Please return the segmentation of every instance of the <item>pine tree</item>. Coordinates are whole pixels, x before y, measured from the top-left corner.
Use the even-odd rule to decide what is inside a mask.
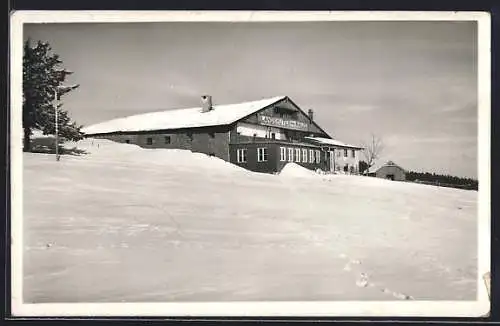
[[[31,41],[28,39],[24,44],[23,67],[23,126],[24,132],[23,151],[31,151],[30,138],[34,129],[39,129],[46,135],[55,133],[54,101],[56,101],[56,92],[59,98],[80,86],[76,85],[62,87],[62,84],[72,72],[61,67],[62,63],[57,54],[52,53],[50,45],[46,42],[38,41],[34,47],[31,46]],[[82,126],[78,125],[70,119],[67,111],[61,109],[62,103],[57,104],[58,116],[58,127],[60,136],[70,140],[79,140],[84,137],[80,130]]]

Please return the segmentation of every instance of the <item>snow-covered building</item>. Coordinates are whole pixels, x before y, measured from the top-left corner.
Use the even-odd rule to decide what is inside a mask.
[[[360,147],[343,143],[334,139],[315,122],[312,109],[306,113],[287,96],[281,96],[239,104],[213,105],[211,95],[201,96],[201,107],[195,108],[162,111],[130,116],[96,124],[81,129],[87,137],[104,138],[119,142],[135,144],[147,148],[168,148],[185,149],[218,157],[253,171],[271,173],[280,171],[290,161],[310,169],[320,169],[326,171],[343,171],[349,173],[358,173],[358,160]]]
[[[379,178],[383,178],[398,181],[406,181],[406,172],[403,168],[396,164],[392,161],[389,161],[380,166],[375,166],[369,169],[369,175],[374,176]]]

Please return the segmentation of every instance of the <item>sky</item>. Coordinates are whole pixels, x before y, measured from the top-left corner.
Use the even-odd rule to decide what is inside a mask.
[[[54,52],[60,55],[65,68],[74,72],[66,83],[80,83],[80,88],[63,97],[64,107],[79,124],[87,125],[138,113],[200,106],[200,95],[212,94],[214,104],[228,104],[287,95],[305,111],[313,108],[316,122],[334,138],[347,143],[362,145],[374,134],[383,140],[384,148],[379,163],[391,160],[408,170],[449,174],[477,178],[477,26],[475,22],[410,22],[351,22],[333,22],[247,23],[170,22],[162,23],[125,23],[25,24],[23,37],[49,42]]]

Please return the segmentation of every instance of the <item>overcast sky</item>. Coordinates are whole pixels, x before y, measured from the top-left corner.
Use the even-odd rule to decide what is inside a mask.
[[[385,149],[381,161],[392,160],[409,170],[423,171],[477,177],[477,24],[472,22],[296,22],[292,23],[178,23],[94,24],[26,24],[24,38],[48,41],[64,62],[64,67],[75,72],[67,83],[80,83],[80,88],[64,98],[65,107],[78,123],[87,125],[118,117],[150,111],[198,106],[200,94],[211,94],[215,104],[237,103],[286,94],[305,111],[314,109],[316,122],[335,138],[348,143],[359,144],[369,139],[371,131],[384,139]]]

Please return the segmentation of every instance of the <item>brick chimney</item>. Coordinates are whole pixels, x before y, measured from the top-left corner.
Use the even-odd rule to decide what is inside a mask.
[[[313,121],[314,115],[314,111],[311,109],[308,110],[308,115],[310,120]]]
[[[201,95],[202,112],[208,112],[212,110],[213,110],[212,103],[212,97],[209,95],[203,95],[202,97]]]

